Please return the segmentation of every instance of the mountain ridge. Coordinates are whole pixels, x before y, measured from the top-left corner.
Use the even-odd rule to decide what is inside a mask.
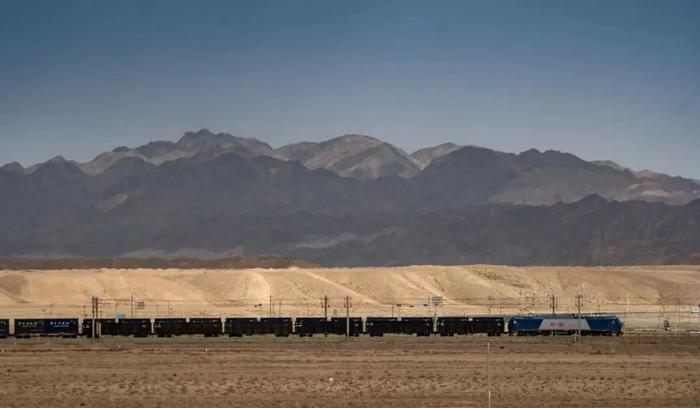
[[[483,201],[536,205],[550,205],[560,201],[572,202],[596,192],[607,199],[624,201],[633,200],[658,201],[680,205],[700,197],[700,181],[645,170],[636,171],[623,167],[612,161],[586,161],[569,153],[552,150],[541,151],[532,149],[515,154],[474,146],[463,146],[447,143],[417,150],[409,155],[400,148],[371,136],[352,134],[340,136],[321,142],[300,142],[273,148],[268,144],[256,139],[233,136],[227,133],[213,133],[205,128],[195,132],[187,132],[175,142],[163,141],[151,142],[135,148],[119,147],[101,154],[88,163],[74,163],[86,174],[97,176],[122,160],[135,157],[155,166],[181,159],[196,157],[200,160],[212,160],[223,154],[234,152],[245,157],[267,156],[286,161],[298,161],[310,169],[326,169],[344,177],[366,180],[395,176],[411,179],[418,178],[428,179],[431,165],[461,150],[473,151],[477,149],[487,157],[509,157],[503,165],[513,172],[506,182],[502,183],[499,190],[488,190],[492,194]],[[37,170],[43,163],[25,168],[16,163],[10,163],[0,169],[28,174]],[[453,169],[455,179],[461,175],[477,169],[462,162],[463,168]],[[480,157],[472,157],[487,167],[495,163],[485,163]],[[475,180],[474,174],[466,174],[465,179]],[[450,160],[459,160],[453,155]]]

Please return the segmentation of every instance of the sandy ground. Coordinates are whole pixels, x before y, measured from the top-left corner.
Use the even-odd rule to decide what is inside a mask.
[[[367,407],[485,407],[487,387],[486,337],[420,339],[403,337],[378,339],[358,338],[347,342],[341,337],[306,339],[261,338],[238,340],[224,339],[208,340],[189,338],[163,340],[103,339],[98,344],[85,340],[0,340],[0,405],[4,407],[50,406],[57,407]],[[700,407],[700,339],[691,337],[586,339],[582,345],[563,339],[506,338],[491,338],[491,378],[494,407]]]
[[[497,315],[549,311],[549,295],[558,296],[558,312],[575,312],[575,296],[580,294],[584,296],[583,312],[626,313],[628,327],[660,327],[664,318],[668,318],[677,327],[688,329],[700,327],[700,313],[692,314],[700,302],[700,266],[596,267],[516,267],[474,265],[470,266],[422,266],[378,268],[190,270],[124,269],[26,271],[0,271],[0,317],[89,317],[90,296],[99,296],[102,301],[102,316],[132,315],[132,297],[135,316],[161,317],[170,316],[264,316],[269,315],[322,316],[321,299],[325,294],[331,298],[329,315],[344,315],[344,296],[352,297],[353,315],[461,315],[466,314]],[[436,309],[427,305],[429,297],[440,296],[445,302]]]

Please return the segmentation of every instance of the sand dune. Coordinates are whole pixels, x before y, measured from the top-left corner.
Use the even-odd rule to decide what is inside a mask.
[[[346,295],[352,298],[353,314],[431,314],[436,310],[427,304],[430,297],[441,296],[445,303],[437,309],[439,313],[514,313],[544,311],[549,307],[549,294],[559,297],[559,311],[573,311],[575,295],[584,295],[584,311],[645,311],[688,310],[700,302],[700,266],[608,267],[516,267],[473,265],[469,266],[419,266],[388,268],[243,269],[231,270],[115,269],[28,271],[0,271],[0,314],[8,317],[60,315],[89,315],[90,296],[102,298],[102,311],[105,316],[132,313],[132,297],[136,305],[142,302],[143,310],[135,306],[134,314],[146,316],[185,315],[265,315],[272,314],[322,315],[321,300],[324,295],[331,298],[330,314],[344,315],[343,300]]]

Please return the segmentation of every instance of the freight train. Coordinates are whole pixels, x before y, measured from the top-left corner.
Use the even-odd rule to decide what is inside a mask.
[[[62,337],[67,338],[101,336],[166,337],[192,335],[211,337],[223,336],[236,337],[265,335],[310,337],[316,335],[340,335],[380,337],[387,335],[446,336],[483,334],[490,336],[513,335],[573,335],[580,329],[582,335],[621,335],[623,325],[616,316],[602,316],[596,315],[582,316],[580,320],[574,315],[542,315],[536,316],[496,317],[492,316],[456,317],[353,317],[347,318],[335,317],[328,319],[321,317],[263,317],[199,318],[157,318],[95,319],[97,324],[93,332],[93,319],[83,319],[81,325],[78,318],[22,319],[14,319],[14,336],[18,338],[41,337]],[[0,338],[10,336],[10,319],[0,319]]]

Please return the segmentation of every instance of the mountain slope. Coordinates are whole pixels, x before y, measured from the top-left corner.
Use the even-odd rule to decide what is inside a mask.
[[[452,143],[445,143],[440,145],[426,148],[420,149],[412,153],[411,156],[415,163],[422,169],[431,164],[435,160],[463,147]]]

